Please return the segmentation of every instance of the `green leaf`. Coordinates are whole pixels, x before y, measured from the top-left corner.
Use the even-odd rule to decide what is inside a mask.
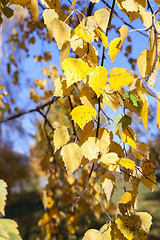
[[[129,116],[125,114],[119,114],[121,115],[117,115],[114,117],[115,131],[119,131],[120,135],[121,137],[122,135],[122,130],[126,128],[130,125],[131,125],[132,121],[132,118]]]
[[[4,215],[4,211],[6,198],[7,192],[6,187],[7,189],[7,184],[3,181],[5,180],[0,180],[0,211],[2,214],[3,215]]]
[[[13,16],[14,12],[11,8],[7,7],[4,7],[2,10],[4,15],[9,19],[10,18]]]
[[[138,97],[134,94],[130,92],[125,92],[123,95],[129,102],[131,105],[139,109],[140,109],[140,101]]]

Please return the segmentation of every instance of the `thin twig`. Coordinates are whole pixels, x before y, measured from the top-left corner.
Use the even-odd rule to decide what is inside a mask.
[[[109,123],[109,121],[115,122],[114,121],[113,119],[112,119],[107,115],[106,114],[102,108],[100,109],[107,119]]]
[[[89,174],[85,188],[81,194],[79,195],[81,196],[78,196],[76,201],[72,204],[72,211],[73,213],[74,209],[75,206],[84,194],[87,190],[88,192],[88,186],[92,173],[94,169],[94,165],[95,165],[93,162],[91,170]]]
[[[114,222],[104,207],[96,197],[87,189],[87,191],[99,204],[103,209],[106,214],[110,220],[110,221]]]

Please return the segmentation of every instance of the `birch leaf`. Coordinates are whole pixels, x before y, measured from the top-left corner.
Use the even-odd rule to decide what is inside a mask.
[[[158,99],[157,102],[157,114],[156,123],[158,128],[160,129],[160,102]],[[158,95],[158,98],[160,98],[160,92]]]
[[[62,64],[62,68],[64,71],[65,77],[66,75],[67,87],[68,87],[75,83],[75,82],[82,81],[86,82],[86,76],[90,73],[90,69],[88,65],[83,61],[79,59],[71,58],[69,58],[65,60],[64,61]]]
[[[17,228],[18,228],[18,226],[16,222],[10,219],[0,219],[0,239],[16,240],[22,240],[22,239],[19,234],[19,232]]]
[[[124,167],[127,169],[134,170],[135,165],[136,166],[134,161],[126,158],[121,158],[119,163]]]
[[[108,37],[102,32],[97,28],[96,27],[96,32],[98,36],[101,40],[104,47],[107,48],[108,46]]]
[[[119,159],[117,154],[115,153],[114,153],[110,152],[112,153],[108,153],[104,155],[103,154],[100,160],[100,162],[101,166],[111,171],[115,171],[120,172],[119,163]]]
[[[81,149],[83,153],[83,154],[87,159],[91,161],[91,160],[96,159],[98,158],[99,148],[99,140],[94,137],[89,137],[87,141],[82,144]]]
[[[100,96],[105,87],[106,81],[107,83],[107,78],[108,72],[106,68],[101,66],[97,66],[99,67],[94,68],[89,75],[89,85],[95,92],[98,98]]]
[[[7,192],[6,187],[7,189],[7,184],[4,182],[6,181],[0,180],[0,213],[1,211],[2,215],[5,215],[4,208],[5,210],[5,205]]]
[[[125,25],[124,25],[119,29],[120,35],[120,37],[116,38],[115,38],[110,42],[109,46],[109,50],[108,54],[109,54],[112,61],[113,63],[115,59],[119,51],[119,49],[120,51],[122,47],[127,36],[129,32],[129,30],[127,26]]]
[[[102,238],[101,234],[98,230],[94,229],[89,229],[85,234],[82,240],[102,240]]]
[[[60,148],[66,144],[67,144],[67,143],[69,140],[69,135],[67,127],[62,125],[63,126],[60,126],[57,128],[56,129],[54,132],[54,136],[53,139],[55,148],[55,152]]]
[[[87,106],[81,105],[83,106],[78,106],[73,109],[71,113],[72,119],[78,124],[81,129],[83,129],[84,125],[96,117],[96,111],[93,107]]]
[[[115,223],[116,223],[118,228],[127,240],[132,240],[134,236],[136,231],[138,231],[141,225],[141,222],[139,217],[135,215],[127,216],[129,215],[124,215],[120,216],[116,221],[115,219]]]
[[[89,29],[89,27],[82,24],[79,24],[75,29],[74,31],[76,35],[85,41],[90,42],[92,42],[94,39],[94,32]]]
[[[62,158],[64,162],[67,172],[67,173],[69,176],[80,166],[83,155],[80,147],[75,143],[70,143],[66,145],[62,148],[61,152]]]
[[[105,174],[101,176],[101,181],[100,179],[102,186],[102,187],[106,195],[107,199],[108,203],[109,202],[112,195],[114,191],[116,178],[115,177],[112,173],[109,173]]]
[[[108,25],[108,23],[110,15],[110,9],[105,8],[101,8],[101,9],[95,11],[94,16],[97,23],[100,28],[105,32]]]
[[[142,118],[143,124],[147,132],[148,132],[148,103],[146,99],[142,109]]]
[[[154,191],[154,187],[156,182],[156,176],[153,174],[150,175],[146,177],[143,175],[141,179],[141,182],[147,187],[152,190],[152,193]]]
[[[132,72],[126,69],[122,68],[114,68],[110,70],[110,76],[109,80],[110,82],[110,86],[115,90],[119,90],[120,88],[121,87],[126,85],[130,85],[131,83],[134,79],[133,75],[132,77]]]
[[[141,227],[144,231],[149,232],[150,228],[152,224],[152,217],[149,213],[145,212],[136,212],[136,215],[140,217],[142,224],[141,222]]]
[[[69,41],[71,36],[71,32],[72,30],[70,26],[64,22],[60,20],[55,18],[55,19],[52,20],[50,24],[51,24],[51,31],[55,38],[58,48],[61,49],[63,45],[67,40]]]
[[[49,39],[51,40],[53,37],[53,33],[51,24],[52,20],[56,18],[57,19],[58,19],[58,15],[55,11],[54,9],[45,9],[43,12],[42,17],[43,15],[44,22],[47,27]]]

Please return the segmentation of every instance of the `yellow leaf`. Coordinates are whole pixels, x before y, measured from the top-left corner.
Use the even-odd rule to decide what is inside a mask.
[[[82,24],[79,24],[75,29],[74,31],[76,35],[85,41],[90,42],[94,40],[94,32],[89,29],[89,27]]]
[[[115,38],[110,42],[109,46],[109,50],[108,54],[109,54],[112,61],[113,63],[115,59],[119,51],[119,49],[120,51],[122,47],[127,36],[129,32],[129,30],[127,26],[125,25],[124,25],[119,29],[120,35],[120,37],[116,38]]]
[[[109,46],[109,50],[108,55],[109,53],[111,60],[112,58],[112,61],[113,63],[119,51],[119,47],[121,40],[121,39],[119,36],[118,38],[114,38],[110,43]]]
[[[110,173],[108,173],[103,175],[102,175],[100,180],[102,185],[102,187],[106,195],[107,199],[108,203],[109,202],[112,195],[113,194],[115,185],[116,179],[114,175]]]
[[[112,234],[111,236],[112,229],[110,225],[108,224],[109,225],[105,224],[101,227],[100,232],[102,236],[102,240],[112,240]]]
[[[92,137],[92,133],[94,126],[94,122],[93,121],[88,123],[87,123],[82,130],[81,128],[78,129],[78,133],[80,137],[82,143],[86,141],[91,135]]]
[[[94,68],[89,75],[89,85],[95,92],[98,98],[101,94],[105,87],[106,81],[107,83],[107,78],[108,72],[106,68],[101,66],[97,66],[99,67]]]
[[[69,176],[80,166],[83,155],[80,147],[75,143],[70,143],[66,145],[62,148],[61,152],[62,158],[64,162],[67,172],[67,173]]]
[[[136,141],[135,143],[136,139],[136,136],[133,131],[130,127],[123,129],[122,132],[122,141],[125,143],[129,144],[132,148],[136,149]]]
[[[92,106],[94,107],[96,103],[95,96],[95,94],[93,90],[88,86],[86,86],[82,88],[78,95],[78,96],[80,99],[82,104],[84,105],[91,106],[92,108]]]
[[[82,240],[102,240],[102,238],[101,234],[98,230],[94,229],[89,229],[85,234]]]
[[[140,226],[141,226],[141,222],[139,217],[135,215],[127,216],[129,215],[122,215],[122,216],[118,218],[115,222],[116,223],[118,228],[127,240],[132,240],[134,236],[136,231],[139,230]]]
[[[133,75],[132,77],[132,72],[126,69],[122,68],[114,68],[110,70],[110,76],[109,80],[110,82],[110,86],[115,90],[119,90],[120,88],[121,87],[126,85],[130,85],[131,83],[134,79]]]
[[[42,17],[43,15],[44,22],[47,27],[48,31],[48,34],[50,41],[53,37],[53,33],[51,24],[52,20],[56,18],[57,19],[58,19],[58,15],[55,11],[54,9],[45,9],[43,12]]]
[[[39,13],[38,0],[30,0],[30,1],[27,5],[28,10],[31,15],[33,23],[34,21],[34,24],[37,20],[39,16]]]
[[[152,174],[150,175],[145,177],[144,175],[142,176],[141,181],[145,186],[152,190],[152,193],[154,191],[154,187],[156,182],[156,176]]]
[[[62,64],[65,59],[69,58],[70,52],[70,42],[69,41],[65,41],[63,45],[62,46],[61,50],[60,51],[60,63]]]
[[[22,238],[20,237],[18,229],[17,230],[18,226],[17,224],[14,220],[8,219],[0,219],[0,238],[1,240],[3,239],[7,239],[11,240],[14,239],[18,240],[22,240]]]
[[[76,82],[81,81],[86,82],[86,76],[89,74],[90,70],[89,66],[83,61],[79,59],[71,58],[67,58],[62,64],[62,68],[64,71],[65,77],[66,75],[67,87],[69,87],[70,86]]]
[[[54,81],[55,90],[54,92],[54,96],[65,97],[65,96],[69,96],[71,92],[71,87],[67,88],[67,86],[65,78],[56,78]]]
[[[97,23],[100,28],[105,32],[108,25],[108,23],[110,15],[110,9],[102,8],[100,9],[95,11],[94,16]]]
[[[119,163],[119,159],[117,154],[115,153],[111,153],[113,152],[102,155],[101,160],[100,158],[100,162],[101,166],[111,171],[115,171],[120,172]]]
[[[120,203],[125,203],[126,204],[132,200],[133,191],[132,193],[132,191],[128,191],[124,193],[120,200]]]
[[[158,99],[157,102],[157,112],[156,123],[158,128],[160,129],[160,102]],[[159,92],[158,97],[160,100],[160,94]]]
[[[98,36],[102,41],[103,46],[106,48],[108,47],[108,37],[102,32],[97,28],[96,27],[96,32]]]
[[[134,170],[135,164],[135,162],[129,159],[125,158],[121,158],[119,163],[124,167],[127,169],[129,169]]]
[[[148,103],[146,99],[142,109],[142,118],[143,124],[147,132],[148,132]]]
[[[55,148],[55,152],[69,141],[69,135],[67,127],[62,125],[63,126],[60,126],[57,128],[56,129],[54,132],[54,136],[53,139]]]
[[[94,137],[89,137],[87,141],[86,141],[82,144],[81,149],[83,154],[87,159],[91,161],[91,160],[96,159],[98,158],[99,148],[99,140]]]
[[[121,99],[120,95],[115,92],[114,91],[110,86],[108,83],[105,87],[104,91],[102,92],[103,100],[102,98],[103,103],[108,105],[115,113],[120,106],[122,102],[122,97]],[[121,96],[124,92],[124,90],[122,87],[119,92],[120,92]]]
[[[55,38],[58,48],[61,49],[63,44],[66,42],[64,41],[69,41],[71,36],[71,32],[72,30],[70,26],[64,22],[58,19],[54,18],[51,22],[50,25],[51,23],[51,31]]]
[[[141,19],[145,27],[148,28],[152,26],[152,13],[151,12],[147,12],[145,8],[144,6],[143,8],[143,6],[139,4],[139,12],[141,16]]]
[[[39,16],[39,12],[38,1],[36,0],[22,0],[24,1],[20,0],[9,0],[10,3],[13,4],[19,5],[23,7],[25,7],[26,6],[28,10],[31,15],[33,23],[34,22],[36,22]]]
[[[149,153],[149,147],[143,142],[139,142],[141,143],[137,143],[137,149],[135,149],[131,148],[131,152],[134,157],[140,160],[143,160],[144,156],[149,159],[149,155],[150,151]]]
[[[0,178],[0,213],[3,215],[5,215],[4,208],[5,210],[5,204],[7,192],[6,187],[7,189],[7,184],[2,180]]]
[[[117,142],[111,141],[111,143],[109,147],[109,152],[114,152],[120,157],[124,157],[125,156],[121,146],[117,143]]]
[[[160,5],[160,0],[153,0],[159,5]]]
[[[152,69],[151,62],[152,55],[150,51],[145,49],[145,50],[142,51],[138,57],[137,61],[137,65],[139,70],[139,74],[140,73],[142,77],[144,77],[149,74]]]
[[[92,119],[96,117],[96,111],[93,107],[87,106],[82,106],[84,105],[76,107],[72,110],[71,115],[73,120],[78,124],[82,130],[85,125],[85,124],[92,120]]]
[[[25,7],[27,4],[28,2],[29,4],[30,0],[22,0],[24,1],[20,0],[10,0],[8,1],[12,4],[22,5],[21,6]]]
[[[144,231],[149,232],[150,228],[152,224],[152,217],[149,213],[145,212],[136,212],[136,215],[140,217],[141,221],[141,227]]]

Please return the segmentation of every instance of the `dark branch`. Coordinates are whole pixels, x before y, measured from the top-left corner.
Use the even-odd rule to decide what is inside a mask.
[[[132,25],[128,23],[114,10],[114,14],[126,25],[130,27],[132,29],[136,30],[136,28],[132,26]],[[111,6],[107,3],[105,2],[107,1],[101,0],[107,7],[111,9]],[[136,31],[144,36],[148,37],[148,35],[144,33],[139,30]]]
[[[114,8],[116,0],[113,0],[113,1],[110,14],[108,24],[106,30],[106,37],[108,34],[108,32],[111,24],[112,16],[114,12]],[[103,46],[102,56],[101,61],[101,66],[103,66],[105,57],[105,47]]]
[[[22,112],[18,114],[12,116],[8,118],[0,120],[0,124],[11,120],[14,119],[18,118],[29,113],[35,112],[39,112],[39,110],[42,110],[49,105],[55,102],[60,97],[53,97],[51,100],[43,104],[38,106],[35,108],[31,109],[27,111]]]

